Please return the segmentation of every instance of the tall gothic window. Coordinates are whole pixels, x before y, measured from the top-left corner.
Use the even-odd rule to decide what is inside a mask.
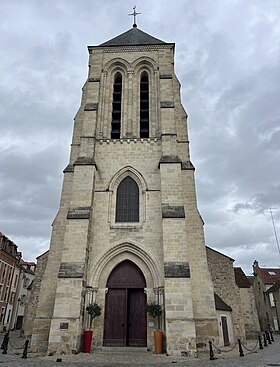
[[[128,176],[122,180],[118,187],[117,191],[116,200],[116,222],[139,222],[139,189],[137,184],[132,178]]]
[[[121,125],[121,109],[122,89],[122,77],[120,73],[116,73],[113,89],[112,115],[111,134],[111,138],[114,139],[119,139],[120,137]]]
[[[141,138],[145,138],[149,137],[149,83],[148,76],[146,72],[141,73],[140,88],[140,136]]]

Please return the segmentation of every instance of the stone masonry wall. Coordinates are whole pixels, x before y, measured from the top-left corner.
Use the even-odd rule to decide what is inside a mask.
[[[38,305],[41,288],[42,279],[45,271],[48,259],[48,251],[43,254],[37,258],[37,264],[34,279],[32,285],[31,293],[27,303],[25,307],[23,326],[23,331],[25,337],[30,339],[32,334],[34,320],[35,318]]]
[[[240,288],[241,307],[242,313],[243,318],[245,323],[245,334],[247,339],[257,339],[260,328],[256,306],[254,294],[253,289],[252,287],[248,288]]]
[[[245,338],[245,321],[242,314],[242,310],[239,289],[236,284],[233,263],[234,260],[208,247],[207,247],[206,251],[209,270],[211,275],[214,287],[214,292],[226,303],[232,308],[233,327],[234,329],[235,338]]]

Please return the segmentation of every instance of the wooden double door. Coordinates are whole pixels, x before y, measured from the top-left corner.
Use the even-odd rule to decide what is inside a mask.
[[[103,342],[104,346],[134,346],[143,347],[147,345],[147,318],[145,310],[146,300],[146,295],[144,289],[146,282],[143,273],[135,264],[128,260],[119,264],[112,272],[107,283],[108,291],[106,295],[105,307],[104,330],[104,335]]]

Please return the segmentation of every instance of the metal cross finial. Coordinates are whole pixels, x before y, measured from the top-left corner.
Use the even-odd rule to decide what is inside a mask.
[[[136,12],[136,4],[133,8],[133,13],[129,14],[129,16],[134,16],[134,22],[133,27],[137,27],[136,20],[136,16],[142,13],[138,12]]]

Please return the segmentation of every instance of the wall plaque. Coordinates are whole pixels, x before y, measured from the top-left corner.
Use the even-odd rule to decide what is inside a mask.
[[[60,330],[68,330],[69,324],[70,323],[60,323]]]
[[[187,262],[167,262],[165,263],[164,264],[164,269],[165,277],[168,278],[190,278],[190,274],[189,263]]]

